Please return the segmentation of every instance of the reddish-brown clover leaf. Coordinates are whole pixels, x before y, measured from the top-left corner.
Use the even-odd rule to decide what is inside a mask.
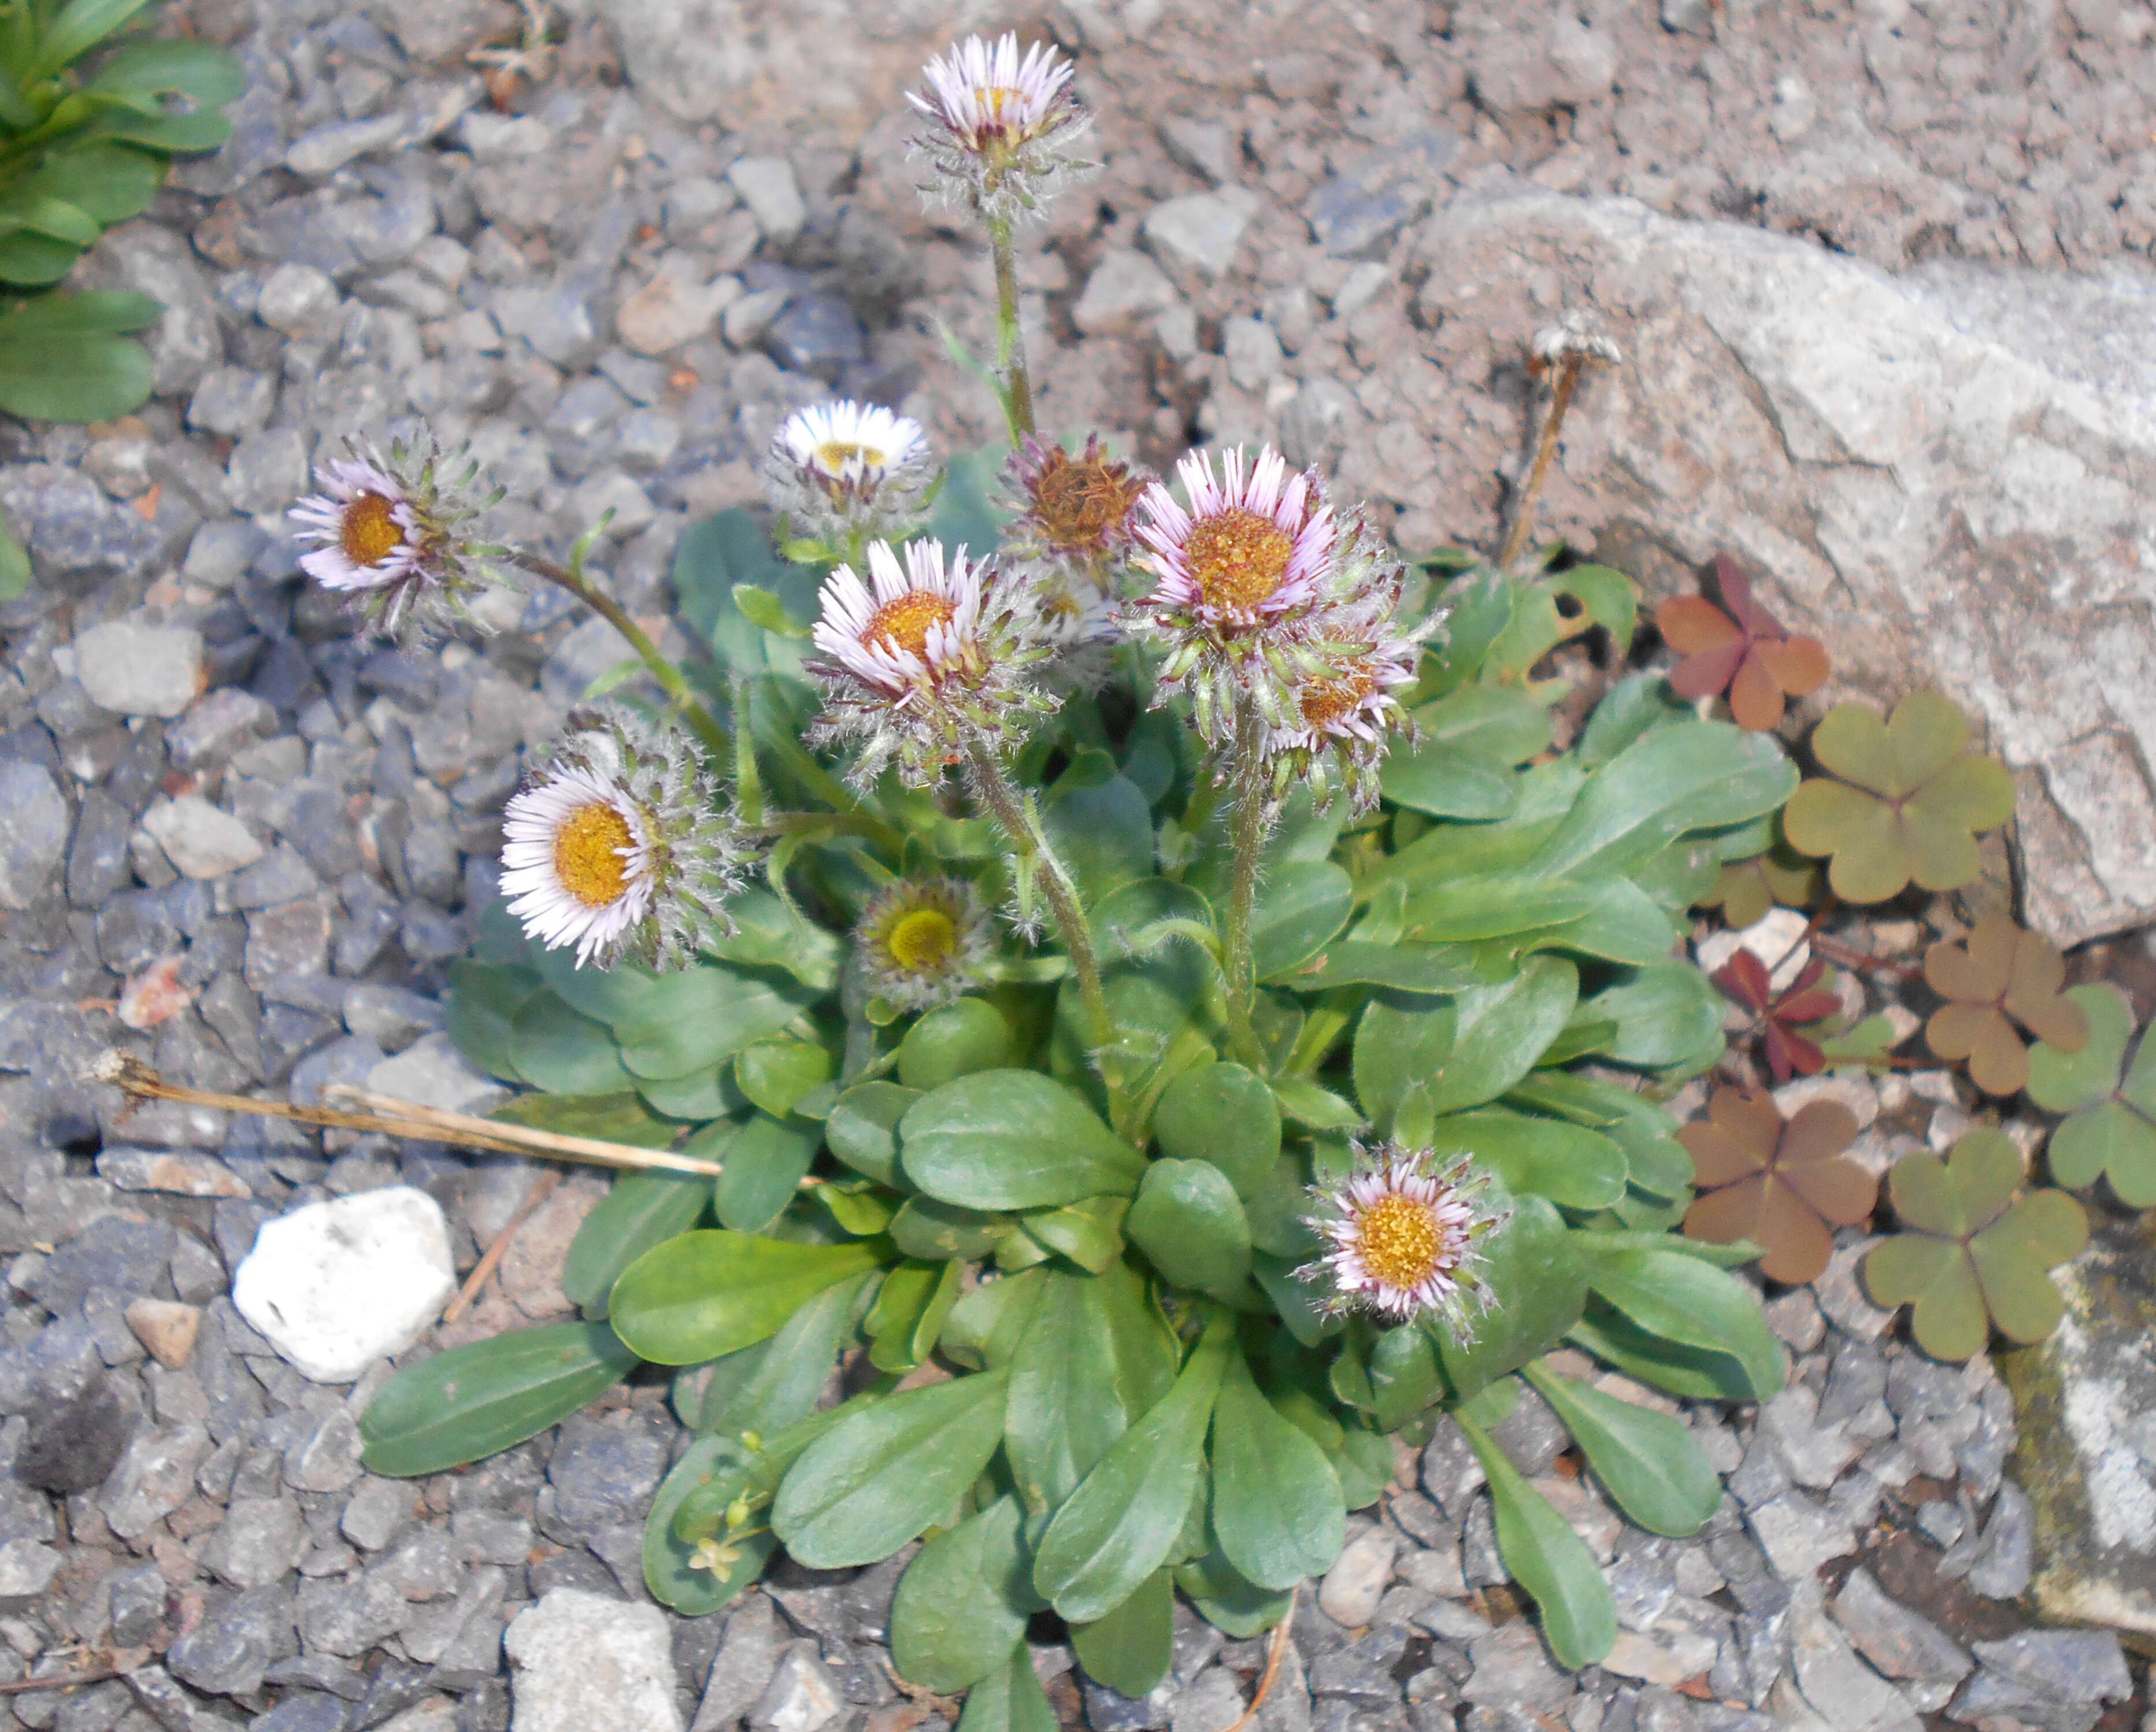
[[[1925,958],[1925,979],[1947,1003],[1932,1015],[1926,1027],[1927,1041],[1934,1055],[1950,1062],[1964,1061],[1970,1079],[1988,1095],[2005,1096],[2018,1092],[2030,1082],[2030,1058],[2021,1029],[2065,1052],[2078,1051],[2089,1039],[2089,1021],[2082,1006],[2063,994],[2065,962],[2057,947],[2042,935],[2024,929],[2003,912],[1980,919],[1963,941],[1944,941],[1933,946]]]
[[[1790,844],[1805,855],[1830,858],[1829,877],[1832,890],[1846,902],[1875,903],[1898,895],[1912,881],[1927,891],[1955,890],[1975,879],[1981,867],[1975,835],[2003,825],[2012,814],[2015,792],[2006,767],[1994,758],[1968,752],[1969,722],[1958,707],[1934,692],[1917,692],[1905,697],[1887,720],[1861,703],[1836,704],[1812,733],[1812,752],[1829,775],[1805,779],[1784,810],[1784,832]]]
[[[1898,1162],[1889,1177],[1890,1200],[1906,1229],[1868,1252],[1861,1276],[1875,1302],[1889,1309],[1912,1303],[1912,1329],[1919,1347],[1938,1359],[1964,1360],[1984,1347],[1992,1325],[2010,1340],[2026,1344],[2048,1338],[2063,1314],[2063,1301],[2048,1272],[2078,1254],[2088,1240],[2087,1218],[2077,1200],[2060,1190],[2038,1187],[2016,1197],[2025,1177],[2020,1153],[2003,1133],[1983,1128],[1964,1134],[1944,1160],[1929,1153],[1912,1154]]]
[[[1793,1077],[1817,1075],[1826,1061],[1818,1042],[1799,1029],[1822,1021],[1842,1008],[1837,994],[1819,984],[1825,972],[1825,964],[1816,959],[1808,963],[1785,989],[1775,990],[1767,965],[1749,950],[1740,948],[1711,979],[1732,1000],[1754,1014],[1754,1030],[1762,1039],[1769,1067],[1779,1083]]]
[[[1779,845],[1754,857],[1723,865],[1715,885],[1696,904],[1702,907],[1718,907],[1729,927],[1739,929],[1751,926],[1777,906],[1800,908],[1809,905],[1818,887],[1819,870],[1815,864]]]
[[[1772,731],[1783,719],[1787,698],[1807,696],[1824,684],[1830,669],[1826,652],[1816,638],[1791,635],[1753,595],[1750,582],[1729,555],[1718,554],[1713,563],[1722,607],[1695,594],[1672,598],[1657,609],[1656,623],[1667,644],[1682,658],[1670,674],[1671,690],[1688,701],[1727,692],[1732,715],[1741,727],[1757,732]]]
[[[1684,1220],[1683,1232],[1695,1238],[1719,1244],[1748,1239],[1763,1246],[1760,1270],[1773,1280],[1793,1284],[1812,1281],[1825,1268],[1833,1250],[1830,1225],[1854,1226],[1868,1219],[1877,1203],[1877,1180],[1855,1162],[1841,1158],[1860,1129],[1848,1108],[1825,1098],[1809,1102],[1785,1122],[1770,1095],[1724,1087],[1709,1102],[1707,1119],[1686,1124],[1677,1135],[1693,1159],[1699,1195]]]

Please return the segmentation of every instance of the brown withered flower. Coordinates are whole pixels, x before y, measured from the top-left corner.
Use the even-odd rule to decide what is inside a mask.
[[[1086,564],[1120,555],[1132,539],[1132,511],[1152,477],[1142,468],[1110,457],[1096,434],[1089,434],[1083,450],[1075,455],[1054,442],[1027,435],[1006,465],[1005,485],[1020,510],[1009,532],[1009,546],[1024,556],[1060,558]]]

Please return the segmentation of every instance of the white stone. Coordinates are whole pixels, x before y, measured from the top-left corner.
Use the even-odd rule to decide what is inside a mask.
[[[155,840],[175,867],[189,878],[209,881],[254,864],[264,857],[265,848],[243,821],[197,794],[158,802],[145,814],[141,826]]]
[[[420,1190],[402,1186],[370,1191],[305,1206],[261,1226],[254,1249],[236,1271],[232,1297],[242,1316],[306,1377],[324,1384],[349,1383],[376,1360],[407,1349],[424,1332],[457,1287],[445,1219],[439,1204]]]
[[[1770,983],[1778,991],[1788,989],[1810,959],[1810,946],[1805,939],[1810,917],[1801,911],[1774,907],[1751,926],[1734,932],[1720,928],[1700,940],[1695,949],[1700,969],[1711,974],[1726,965],[1738,949],[1747,950],[1770,970]]]
[[[202,635],[190,629],[150,625],[121,619],[98,624],[80,634],[74,643],[77,675],[93,702],[102,708],[128,716],[151,716],[169,719],[181,715],[205,689],[207,681]]]
[[[59,1569],[61,1557],[55,1550],[33,1539],[16,1539],[0,1548],[0,1607],[19,1611],[47,1590]]]
[[[1391,1576],[1398,1547],[1398,1537],[1383,1528],[1371,1528],[1349,1541],[1324,1578],[1319,1593],[1319,1605],[1335,1622],[1353,1629],[1370,1623]]]
[[[616,329],[624,346],[645,356],[658,356],[695,338],[709,335],[725,309],[744,294],[739,278],[721,275],[707,284],[697,284],[693,273],[685,275],[670,259],[645,285],[624,301],[616,315]]]
[[[510,1092],[467,1064],[447,1033],[438,1031],[422,1036],[405,1050],[372,1067],[366,1086],[369,1091],[442,1111],[482,1114],[507,1098]]]
[[[1240,189],[1230,188],[1169,200],[1152,209],[1142,225],[1143,236],[1154,252],[1188,265],[1214,279],[1224,275],[1231,265],[1254,207],[1252,196]]]
[[[1686,1631],[1663,1632],[1650,1635],[1621,1629],[1610,1651],[1600,1663],[1605,1671],[1670,1688],[1704,1673],[1713,1664],[1717,1651],[1714,1639],[1698,1632]]]
[[[1074,322],[1083,335],[1114,334],[1132,329],[1143,320],[1176,306],[1179,300],[1174,286],[1154,260],[1129,248],[1106,249],[1091,274],[1073,311]]]
[[[767,239],[782,244],[797,236],[806,222],[807,210],[793,165],[783,156],[757,156],[738,158],[727,171],[727,176]]]
[[[505,1634],[504,1647],[512,1668],[513,1732],[592,1732],[598,1728],[619,1729],[619,1732],[680,1732],[681,1720],[675,1702],[670,1637],[665,1616],[654,1605],[634,1605],[570,1588],[557,1587],[517,1616]]]
[[[842,1712],[845,1704],[834,1678],[821,1662],[815,1641],[804,1639],[793,1644],[781,1660],[769,1683],[748,1715],[748,1724],[758,1732],[818,1732]]]

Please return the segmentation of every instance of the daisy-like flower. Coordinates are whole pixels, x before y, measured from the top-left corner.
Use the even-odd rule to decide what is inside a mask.
[[[301,498],[290,510],[300,539],[316,547],[300,558],[300,568],[326,588],[351,595],[376,631],[406,643],[421,640],[470,616],[465,600],[485,581],[499,579],[491,563],[507,550],[475,539],[478,524],[501,494],[478,491],[479,467],[455,453],[445,457],[424,439],[415,443],[394,442],[387,455],[369,446],[352,446],[347,458],[329,460],[315,471],[321,492]]]
[[[1016,33],[1008,33],[993,43],[978,35],[970,37],[924,67],[925,90],[908,94],[908,100],[929,121],[929,130],[912,142],[939,172],[940,194],[946,203],[973,208],[989,219],[1006,223],[1040,214],[1048,198],[1093,165],[1072,158],[1069,149],[1091,124],[1070,90],[1072,66],[1050,44],[1036,43],[1021,56]]]
[[[910,542],[901,557],[886,541],[870,544],[866,579],[845,563],[834,570],[821,590],[822,614],[811,635],[821,658],[808,664],[822,685],[826,707],[811,736],[819,743],[859,743],[862,748],[853,774],[865,786],[894,761],[910,785],[926,786],[974,743],[992,743],[1008,734],[1025,713],[1046,713],[1056,705],[1026,677],[1027,670],[1050,652],[1020,631],[1009,587],[993,565],[969,560],[963,547],[947,557],[939,540]]]
[[[776,431],[763,469],[772,504],[808,532],[828,536],[889,533],[916,513],[932,481],[927,438],[918,424],[883,406],[845,399],[810,405],[789,415]]]
[[[952,876],[938,876],[897,881],[877,894],[865,908],[855,927],[855,941],[870,993],[906,1011],[923,1011],[955,999],[979,979],[991,950],[993,924],[969,883]]]
[[[572,730],[504,809],[501,890],[528,934],[547,948],[575,947],[578,965],[608,968],[626,955],[661,972],[689,966],[710,938],[734,929],[724,904],[741,887],[748,846],[731,818],[716,809],[717,790],[699,748],[681,728],[653,728],[625,708],[609,706],[571,714]]]
[[[1284,794],[1291,781],[1308,780],[1321,809],[1330,802],[1336,774],[1358,815],[1371,809],[1378,800],[1379,770],[1394,732],[1413,733],[1413,724],[1398,701],[1397,688],[1413,683],[1421,650],[1419,641],[1405,639],[1323,648],[1324,666],[1296,688],[1288,726],[1267,728],[1266,750],[1273,764],[1276,792]]]
[[[1004,470],[1005,489],[1019,506],[1019,513],[1006,532],[1006,545],[1030,557],[1059,559],[1097,568],[1126,552],[1135,535],[1134,510],[1153,479],[1143,469],[1110,458],[1096,434],[1089,434],[1084,450],[1075,455],[1057,444],[1028,434],[1009,460]]]
[[[1440,1165],[1431,1150],[1409,1150],[1394,1141],[1368,1149],[1356,1144],[1353,1169],[1343,1180],[1312,1189],[1322,1206],[1305,1222],[1333,1247],[1322,1258],[1295,1272],[1297,1278],[1330,1286],[1323,1305],[1332,1312],[1365,1309],[1392,1322],[1404,1322],[1427,1312],[1441,1318],[1460,1345],[1471,1339],[1476,1315],[1488,1300],[1480,1274],[1480,1242],[1502,1224],[1510,1211],[1490,1209],[1481,1199],[1486,1179],[1473,1172],[1466,1155]]]
[[[1205,453],[1191,453],[1177,467],[1188,507],[1155,482],[1139,501],[1147,520],[1137,527],[1139,562],[1156,579],[1152,591],[1132,606],[1127,619],[1132,630],[1159,640],[1168,650],[1158,675],[1160,701],[1180,686],[1191,691],[1200,732],[1210,743],[1217,740],[1237,688],[1251,693],[1270,724],[1286,727],[1291,719],[1289,694],[1298,681],[1295,651],[1312,616],[1336,594],[1340,529],[1314,470],[1290,475],[1283,456],[1269,446],[1248,466],[1240,449],[1224,455],[1218,480]]]

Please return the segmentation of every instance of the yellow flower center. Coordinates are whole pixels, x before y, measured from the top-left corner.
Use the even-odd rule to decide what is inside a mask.
[[[1377,689],[1377,680],[1368,671],[1356,671],[1332,677],[1316,679],[1303,687],[1299,696],[1300,712],[1306,727],[1321,730],[1351,714]]]
[[[1397,1289],[1414,1289],[1445,1267],[1447,1251],[1446,1236],[1431,1206],[1407,1196],[1389,1194],[1377,1200],[1359,1216],[1357,1250],[1364,1270],[1377,1281]]]
[[[891,959],[900,968],[912,974],[927,972],[947,964],[957,952],[958,936],[957,923],[948,913],[937,908],[921,907],[906,913],[891,926],[885,941]]]
[[[927,636],[935,627],[948,623],[955,615],[956,607],[948,599],[932,590],[912,590],[880,607],[871,618],[863,635],[864,642],[871,645],[880,640],[925,660]]]
[[[357,566],[373,566],[393,553],[405,542],[404,532],[394,517],[395,502],[382,494],[367,491],[346,503],[339,527],[341,551]]]
[[[605,907],[618,901],[628,889],[628,863],[624,851],[634,847],[634,835],[626,820],[611,804],[593,801],[575,809],[557,831],[552,851],[557,879],[570,894],[587,907]]]
[[[821,444],[814,449],[814,460],[820,468],[834,476],[842,474],[849,462],[858,458],[867,470],[880,470],[886,466],[886,458],[884,451],[855,442],[834,439]]]
[[[1223,610],[1249,609],[1275,594],[1288,568],[1293,547],[1291,537],[1268,518],[1245,508],[1236,507],[1201,520],[1192,530],[1184,547],[1184,558],[1206,604]]]

